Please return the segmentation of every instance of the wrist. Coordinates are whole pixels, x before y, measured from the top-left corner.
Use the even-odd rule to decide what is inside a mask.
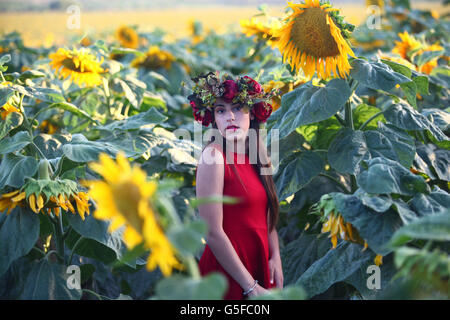
[[[256,287],[258,284],[258,280],[254,280],[254,282],[252,286],[246,290],[242,292],[244,296],[246,296],[252,292]]]

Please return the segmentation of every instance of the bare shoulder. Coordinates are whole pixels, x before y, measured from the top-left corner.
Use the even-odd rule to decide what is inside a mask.
[[[199,162],[197,170],[196,185],[197,196],[205,196],[213,194],[221,194],[223,190],[224,180],[224,163],[223,158],[221,152],[212,145],[208,145],[203,151]]]
[[[201,165],[202,166],[213,166],[219,168],[223,168],[224,162],[223,150],[222,149],[218,144],[211,143],[204,149],[200,158],[199,163],[199,169]]]

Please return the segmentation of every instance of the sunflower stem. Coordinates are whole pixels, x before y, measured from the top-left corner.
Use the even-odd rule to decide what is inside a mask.
[[[75,252],[76,249],[81,242],[84,238],[85,237],[81,236],[80,237],[76,242],[73,247],[68,261],[68,264],[71,264],[72,262],[73,256]]]
[[[354,126],[353,119],[352,110],[350,101],[349,100],[346,102],[345,109],[345,122],[348,128],[354,130]]]
[[[380,115],[384,113],[384,111],[381,111],[377,113],[372,116],[367,120],[363,123],[359,129],[360,130],[362,131],[372,120],[376,118]]]
[[[64,246],[63,229],[62,218],[62,214],[60,214],[59,217],[55,218],[53,222],[53,228],[55,237],[56,249],[58,255],[64,264],[66,264],[64,252]]]
[[[342,120],[342,116],[341,118],[336,112],[335,116],[338,121],[342,126],[346,127],[346,123],[345,122],[343,118]]]

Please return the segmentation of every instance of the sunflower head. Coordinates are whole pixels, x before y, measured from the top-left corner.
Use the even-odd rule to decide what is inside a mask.
[[[175,61],[175,58],[170,52],[162,50],[157,46],[151,46],[147,52],[144,56],[138,57],[132,61],[131,66],[137,68],[142,68],[148,70],[156,70],[160,68],[170,69],[173,61]]]
[[[90,87],[99,85],[102,82],[101,75],[105,70],[100,66],[103,62],[103,56],[100,62],[87,48],[69,50],[64,48],[59,48],[57,52],[49,55],[51,67],[56,70],[56,72],[62,79],[70,78],[70,80],[80,86],[84,85]]]
[[[401,41],[395,41],[395,46],[392,50],[393,53],[397,53],[398,54],[404,59],[410,60],[409,53],[416,50],[421,48],[422,46],[421,42],[417,40],[406,31],[402,32],[404,33],[399,33],[398,36],[400,37]]]
[[[119,27],[116,31],[115,35],[118,40],[123,47],[134,49],[138,48],[139,44],[139,37],[136,31],[132,28],[123,25]]]
[[[101,154],[98,162],[90,164],[91,169],[98,173],[103,180],[86,182],[90,185],[89,196],[96,201],[97,206],[94,216],[98,219],[112,221],[108,231],[112,232],[118,228],[124,226],[124,242],[130,249],[143,242],[145,247],[151,250],[147,265],[148,270],[152,270],[158,265],[165,276],[170,274],[173,268],[184,268],[175,257],[175,250],[165,235],[159,223],[155,212],[152,207],[151,200],[155,193],[157,186],[155,182],[147,181],[146,173],[137,166],[131,166],[124,154],[119,152],[116,162],[105,154]]]
[[[281,25],[278,20],[274,20],[269,24],[264,24],[256,19],[252,18],[249,20],[241,20],[240,22],[242,33],[248,37],[255,36],[257,40],[262,40],[267,42],[267,44],[273,47],[278,39],[273,35],[276,31]]]
[[[347,41],[351,32],[353,31],[354,26],[344,22],[342,17],[338,15],[337,9],[332,8],[330,4],[322,2],[318,0],[306,0],[301,4],[297,4],[287,3],[293,12],[286,18],[284,26],[279,29],[275,32],[275,36],[279,38],[276,44],[283,56],[283,62],[287,61],[297,73],[301,68],[310,80],[316,71],[319,78],[324,79],[332,77],[346,77],[351,67],[348,61],[347,54],[356,58]]]

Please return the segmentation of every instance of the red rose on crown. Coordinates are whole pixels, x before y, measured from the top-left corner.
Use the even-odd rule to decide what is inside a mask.
[[[253,95],[261,93],[262,89],[260,84],[258,82],[251,78],[247,76],[244,76],[244,78],[249,86],[248,94]]]
[[[202,111],[199,109],[194,101],[190,101],[190,104],[193,110],[194,119],[199,122],[203,125],[207,127],[212,121],[212,114],[210,110],[207,108],[203,110],[204,114],[202,117]]]
[[[254,116],[261,122],[266,122],[266,121],[270,116],[273,110],[272,106],[268,103],[263,102],[259,102],[259,103],[254,104],[252,109],[251,111]]]
[[[238,92],[239,91],[238,86],[234,80],[225,80],[223,84],[225,91],[222,97],[227,102],[231,102],[235,96]]]

